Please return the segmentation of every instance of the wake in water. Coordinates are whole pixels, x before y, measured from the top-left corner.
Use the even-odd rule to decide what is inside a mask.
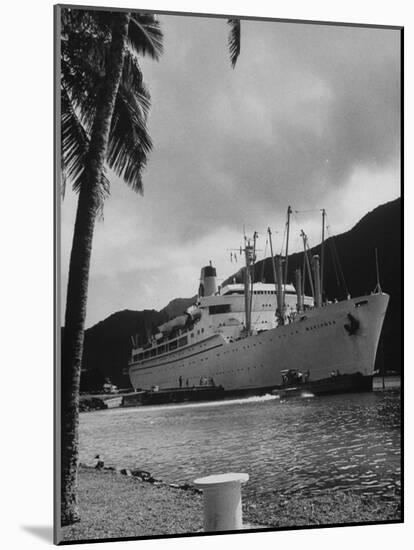
[[[256,396],[241,398],[227,399],[220,401],[209,401],[194,403],[189,402],[171,405],[145,406],[145,409],[160,410],[172,409],[195,408],[206,408],[211,407],[226,406],[238,404],[244,404],[259,403],[279,399],[279,396],[267,394],[260,396]]]
[[[304,398],[312,398],[316,396],[313,393],[309,392],[304,391],[306,392],[302,392],[301,397]]]
[[[139,412],[160,411],[176,409],[201,408],[206,408],[227,406],[243,404],[260,403],[280,399],[278,395],[264,394],[266,395],[221,400],[198,402],[189,402],[173,404],[159,405],[144,406],[110,409],[111,414],[117,414]],[[95,411],[95,414],[106,414],[109,412],[105,410],[106,411]]]

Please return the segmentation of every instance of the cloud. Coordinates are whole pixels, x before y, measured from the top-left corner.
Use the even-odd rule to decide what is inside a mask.
[[[399,34],[395,31],[244,21],[242,33],[243,49],[236,69],[231,71],[225,53],[225,25],[223,20],[180,20],[179,33],[165,16],[165,30],[172,53],[181,44],[185,65],[177,65],[175,55],[168,74],[170,85],[153,95],[154,105],[166,105],[174,122],[173,129],[163,117],[154,116],[151,125],[157,145],[148,179],[164,188],[169,200],[159,203],[184,214],[179,233],[182,239],[202,234],[211,227],[213,213],[217,223],[233,223],[238,226],[257,210],[257,216],[273,202],[279,214],[288,201],[294,201],[305,192],[309,200],[316,201],[326,186],[343,187],[357,165],[371,167],[386,166],[399,152]],[[151,66],[151,72],[158,77],[170,60],[167,53],[163,66]],[[193,222],[184,213],[193,210],[197,212]],[[171,139],[171,132],[177,130],[177,136]]]
[[[175,296],[193,294],[199,269],[208,259],[217,257],[226,277],[233,269],[222,250],[232,247],[243,229],[263,231],[269,225],[283,227],[287,204],[298,210],[327,208],[337,231],[342,231],[370,209],[399,195],[400,107],[400,51],[399,32],[394,30],[250,21],[242,21],[242,52],[235,70],[231,70],[227,48],[228,27],[223,19],[170,16],[161,16],[165,39],[165,53],[159,63],[143,59],[142,66],[152,97],[150,132],[155,145],[144,177],[145,197],[135,196],[118,178],[112,177],[111,195],[105,207],[105,222],[97,224],[91,268],[91,291],[88,309],[88,322],[97,321],[106,312],[122,307],[161,306]],[[63,254],[66,268],[74,204],[70,199],[63,207]],[[310,233],[317,239],[317,222],[309,219]],[[99,297],[102,293],[111,297],[103,309]],[[157,273],[166,270],[173,275],[164,279]]]

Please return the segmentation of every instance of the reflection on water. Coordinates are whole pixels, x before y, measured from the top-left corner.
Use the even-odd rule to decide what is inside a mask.
[[[268,396],[224,402],[100,411],[81,415],[80,451],[81,461],[89,462],[96,453],[104,455],[106,465],[141,467],[152,472],[155,477],[171,482],[188,482],[201,475],[232,471],[242,471],[250,474],[250,480],[243,492],[261,500],[274,493],[295,492],[314,494],[329,489],[351,489],[368,494],[379,494],[383,497],[392,496],[400,487],[400,395],[391,393],[366,393],[301,399],[281,400]]]

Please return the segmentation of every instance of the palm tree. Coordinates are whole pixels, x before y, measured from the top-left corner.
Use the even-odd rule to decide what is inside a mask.
[[[78,451],[79,391],[90,262],[95,221],[103,206],[103,201],[109,190],[109,183],[105,171],[106,164],[135,191],[142,192],[141,173],[152,145],[146,127],[150,98],[143,82],[138,60],[138,54],[147,54],[157,60],[162,51],[162,35],[156,18],[152,15],[129,12],[123,13],[62,8],[61,100],[62,160],[63,181],[70,179],[79,196],[70,261],[65,316],[65,326],[62,348],[61,407],[61,485],[61,525],[67,525],[79,521],[78,496]],[[228,21],[231,27],[229,39],[230,57],[233,69],[240,51],[240,20],[233,19]]]
[[[79,400],[80,376],[90,263],[94,225],[109,185],[105,172],[105,163],[136,191],[142,192],[141,174],[152,143],[147,133],[146,124],[150,102],[138,62],[138,54],[148,54],[157,60],[162,51],[162,34],[154,15],[62,9],[61,103],[62,113],[62,167],[64,176],[70,178],[78,195],[78,202],[70,260],[62,353],[61,406],[62,435],[61,440],[61,522],[63,526],[80,520],[77,498]]]

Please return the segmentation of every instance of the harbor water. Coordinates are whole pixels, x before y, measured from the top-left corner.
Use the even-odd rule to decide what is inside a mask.
[[[97,453],[102,455],[106,466],[135,467],[150,471],[154,477],[173,483],[185,483],[206,475],[229,472],[247,472],[251,478],[243,490],[247,498],[262,504],[278,495],[297,493],[312,496],[331,491],[348,490],[386,499],[398,495],[401,487],[400,420],[400,391],[392,391],[317,397],[306,396],[300,399],[282,400],[270,395],[221,402],[114,409],[82,414],[80,421],[80,460],[89,463]]]

